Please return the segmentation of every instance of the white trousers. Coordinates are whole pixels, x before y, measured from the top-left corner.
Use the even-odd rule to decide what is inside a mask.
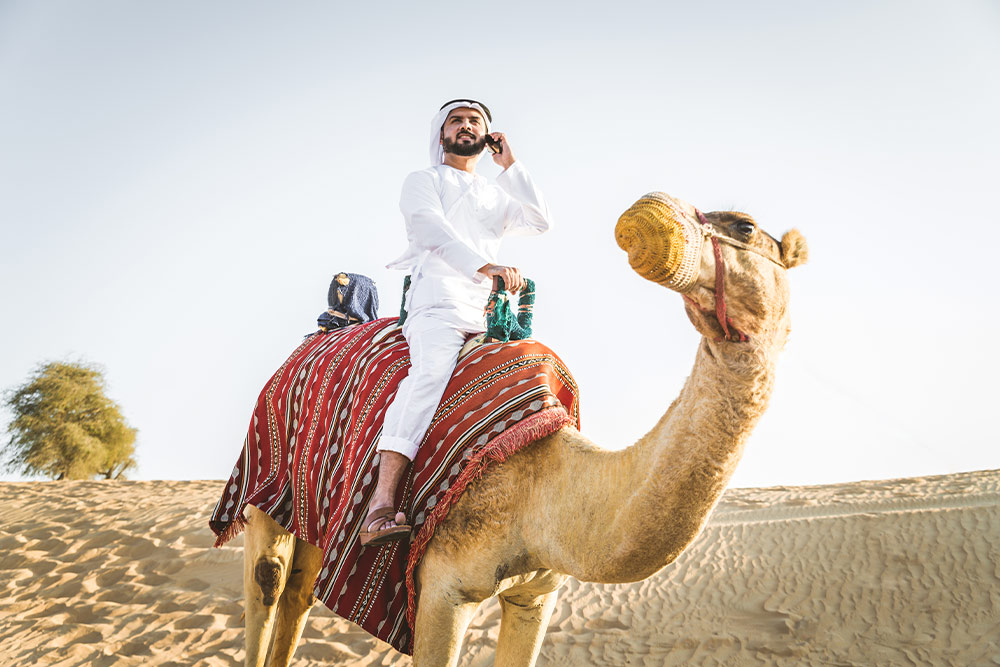
[[[422,311],[408,315],[402,330],[409,346],[410,366],[408,375],[403,380],[386,412],[381,434],[377,446],[378,451],[396,451],[412,461],[437,409],[457,363],[458,355],[469,334],[482,333],[486,328],[462,320],[448,312],[436,311]]]

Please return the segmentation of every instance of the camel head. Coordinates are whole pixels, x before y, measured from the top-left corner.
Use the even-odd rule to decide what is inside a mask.
[[[689,204],[662,193],[651,193],[642,197],[620,217],[615,232],[618,245],[628,253],[631,266],[642,276],[683,294],[689,318],[701,334],[710,339],[740,340],[779,336],[783,339],[789,328],[787,309],[788,299],[787,270],[806,261],[809,254],[805,240],[797,230],[788,231],[779,241],[760,228],[751,216],[740,212],[726,211],[703,214]]]

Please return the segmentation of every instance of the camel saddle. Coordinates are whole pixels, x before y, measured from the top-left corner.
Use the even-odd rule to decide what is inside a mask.
[[[579,426],[578,388],[571,374],[554,352],[535,340],[481,344],[463,353],[417,455],[397,490],[396,505],[414,525],[410,540],[372,548],[361,548],[358,538],[377,477],[379,456],[375,449],[386,409],[409,368],[408,348],[396,318],[385,318],[309,335],[276,372],[260,394],[241,453],[209,522],[220,547],[244,529],[243,509],[250,503],[269,515],[288,532],[323,550],[323,565],[314,587],[315,596],[329,608],[404,653],[412,653],[412,627],[416,602],[412,575],[435,529],[470,482],[523,447],[567,425]]]

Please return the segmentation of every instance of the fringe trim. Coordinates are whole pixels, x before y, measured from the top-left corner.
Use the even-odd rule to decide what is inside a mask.
[[[237,536],[245,530],[248,522],[241,512],[223,529],[217,533],[218,537],[214,544],[214,548],[219,548]]]
[[[406,617],[411,630],[410,655],[413,651],[416,607],[416,595],[414,573],[437,527],[446,517],[451,507],[471,482],[480,478],[492,463],[503,463],[514,453],[523,447],[574,422],[563,407],[558,406],[545,409],[507,429],[492,440],[466,464],[456,481],[433,509],[410,547],[406,570],[406,583],[408,598]]]

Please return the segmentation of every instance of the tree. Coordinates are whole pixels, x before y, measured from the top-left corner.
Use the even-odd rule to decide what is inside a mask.
[[[2,450],[8,471],[31,475],[41,475],[56,479],[89,479],[99,475],[105,478],[121,478],[126,471],[135,468],[134,445],[137,431],[127,424],[117,405],[105,396],[105,381],[99,367],[82,363],[51,362],[37,366],[24,384],[7,392],[6,403],[15,417],[8,427],[10,439]]]

